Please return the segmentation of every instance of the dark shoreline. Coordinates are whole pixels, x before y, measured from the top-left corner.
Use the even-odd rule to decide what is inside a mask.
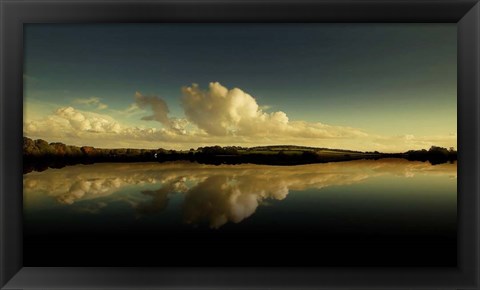
[[[49,143],[41,139],[35,140],[24,137],[23,152],[23,174],[35,171],[43,171],[49,168],[62,168],[69,165],[102,163],[107,162],[111,163],[148,162],[187,161],[210,165],[231,164],[239,164],[278,165],[287,166],[320,163],[348,161],[366,159],[400,158],[412,161],[428,161],[433,165],[457,161],[457,152],[450,148],[450,150],[441,147],[433,146],[428,150],[412,150],[402,153],[396,153],[366,152],[338,149],[321,148],[289,145],[261,146],[248,148],[237,146],[222,147],[218,146],[200,147],[186,151],[166,150],[161,148],[157,149],[105,149],[88,146],[81,147],[66,145],[62,143]]]
[[[232,165],[245,164],[250,164],[280,166],[291,166],[309,164],[336,162],[344,162],[358,160],[377,160],[387,158],[395,158],[413,161],[429,162],[433,165],[456,161],[456,158],[436,158],[432,156],[421,156],[421,158],[412,158],[413,156],[406,154],[398,153],[400,154],[365,154],[361,155],[318,158],[308,157],[308,155],[270,155],[254,154],[239,156],[241,155],[206,155],[198,154],[194,155],[184,154],[180,154],[173,156],[152,157],[148,158],[144,156],[139,158],[131,157],[103,157],[91,158],[87,157],[79,158],[63,158],[56,156],[47,156],[39,158],[28,157],[24,156],[23,169],[24,174],[34,171],[40,172],[52,168],[60,169],[66,166],[81,164],[110,163],[127,163],[150,162],[156,162],[187,161],[202,164],[215,165],[228,164]]]

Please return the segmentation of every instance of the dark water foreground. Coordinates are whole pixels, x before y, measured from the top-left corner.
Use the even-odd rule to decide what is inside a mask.
[[[213,166],[187,162],[147,163],[103,163],[88,165],[77,165],[24,174],[24,266],[280,266],[456,266],[456,205],[457,165],[448,163],[436,165],[400,159],[381,159],[292,166],[274,166],[246,164]]]

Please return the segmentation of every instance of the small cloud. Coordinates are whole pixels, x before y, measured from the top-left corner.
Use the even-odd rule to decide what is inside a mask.
[[[83,133],[94,133],[117,134],[121,133],[123,130],[120,124],[108,116],[98,114],[91,112],[85,112],[77,110],[72,107],[60,107],[52,114],[43,119],[31,121],[24,124],[24,129],[25,133],[35,136],[46,136],[43,138],[47,138],[50,136],[79,136]]]
[[[111,108],[110,107],[109,111],[118,115],[120,115],[123,117],[127,117],[138,114],[143,113],[143,110],[140,109],[136,103],[133,103],[124,109],[119,110]]]
[[[99,110],[103,110],[109,107],[105,104],[101,102],[99,98],[95,97],[89,97],[91,98],[81,99],[82,98],[76,99],[75,98],[74,103],[77,104],[89,106],[94,106]]]
[[[102,110],[108,108],[108,106],[107,105],[102,103],[103,104],[99,104],[97,108],[97,109]]]
[[[127,114],[129,114],[139,110],[140,109],[136,103],[132,103],[134,104],[130,104],[130,105],[127,109],[126,108],[123,112]]]
[[[151,121],[150,120],[156,121],[162,124],[167,128],[173,131],[178,134],[187,135],[186,128],[189,122],[185,119],[181,118],[171,118],[168,116],[169,110],[167,103],[159,97],[155,96],[144,96],[139,92],[135,92],[135,104],[136,108],[142,109],[149,107],[153,110],[153,115],[147,116],[142,117],[141,120]],[[132,110],[135,110],[135,107],[131,106]]]
[[[165,101],[159,97],[155,96],[145,96],[141,94],[138,90],[135,94],[135,98],[136,104],[139,108],[144,109],[149,107],[153,110],[153,115],[141,117],[142,120],[150,121],[151,120],[159,122],[168,127],[170,123],[168,116],[169,110],[167,105]]]
[[[55,115],[62,118],[70,123],[73,128],[80,131],[84,131],[100,133],[118,133],[122,130],[119,124],[113,120],[100,115],[84,113],[76,110],[72,107],[64,107],[56,110]]]

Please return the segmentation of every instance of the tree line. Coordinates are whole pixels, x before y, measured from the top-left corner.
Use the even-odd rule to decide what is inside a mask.
[[[155,149],[133,149],[129,148],[111,149],[96,148],[91,146],[76,146],[68,145],[58,142],[49,143],[41,139],[33,140],[25,136],[23,141],[24,173],[34,170],[41,171],[50,168],[58,168],[74,164],[89,164],[99,162],[155,162],[178,161],[182,160],[207,164],[237,164],[246,163],[276,165],[293,165],[354,160],[361,159],[402,158],[409,160],[428,161],[432,164],[456,161],[458,153],[452,148],[448,149],[441,147],[433,146],[428,150],[412,150],[402,153],[361,152],[348,150],[340,152],[345,154],[338,154],[340,150],[328,150],[335,153],[322,152],[320,148],[305,147],[303,151],[295,150],[296,154],[288,151],[289,146],[258,147],[248,148],[237,146],[209,146],[183,151],[169,150],[161,148]],[[259,148],[266,149],[259,152]],[[294,149],[302,148],[300,146],[293,148]],[[273,152],[274,147],[278,150]]]

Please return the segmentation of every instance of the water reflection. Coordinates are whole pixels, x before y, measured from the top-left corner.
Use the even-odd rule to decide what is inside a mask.
[[[166,210],[172,197],[181,196],[181,210],[184,223],[195,225],[206,222],[212,228],[219,228],[227,223],[238,223],[253,215],[260,205],[264,204],[269,200],[284,200],[290,192],[361,183],[371,178],[387,175],[400,176],[406,178],[412,178],[419,175],[441,175],[447,178],[457,178],[456,164],[442,164],[433,166],[425,162],[415,162],[399,159],[384,159],[380,160],[362,160],[346,162],[290,166],[269,166],[245,164],[212,166],[193,163],[144,163],[79,165],[25,174],[23,179],[25,208],[29,209],[40,208],[70,207],[87,214],[99,214],[114,203],[124,203],[134,210],[136,219]]]

